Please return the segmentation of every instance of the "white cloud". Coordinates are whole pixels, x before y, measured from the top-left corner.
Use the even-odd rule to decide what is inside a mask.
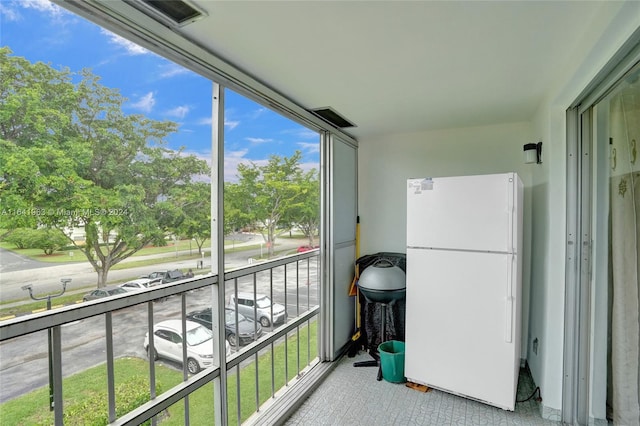
[[[307,162],[303,163],[300,163],[300,168],[305,172],[307,172],[313,169],[318,170],[319,168],[319,164],[316,162]]]
[[[138,101],[131,104],[132,108],[138,109],[146,113],[151,112],[156,102],[153,92],[150,92],[145,95],[141,97]]]
[[[0,2],[0,15],[2,15],[4,21],[13,22],[21,20],[22,16],[20,15],[19,11],[2,2]]]
[[[308,153],[312,153],[319,152],[320,150],[320,145],[319,143],[299,142],[296,144],[302,148],[300,149]]]
[[[48,0],[23,0],[18,2],[23,8],[27,8],[34,9],[38,11],[46,13],[56,17],[61,15],[66,12],[64,9]]]
[[[162,78],[170,78],[179,75],[185,74],[189,74],[191,71],[183,67],[172,63],[161,65],[161,71],[159,75]]]
[[[240,124],[240,121],[236,121],[228,120],[225,119],[224,125],[227,130],[232,130]],[[204,117],[196,121],[196,124],[201,125],[212,125],[212,117],[208,116],[210,117]]]
[[[262,107],[253,111],[250,116],[251,119],[256,119],[258,118],[266,112],[268,111],[268,109],[263,107]]]
[[[298,128],[294,129],[290,129],[284,130],[281,132],[284,134],[290,134],[302,139],[314,139],[319,141],[319,133],[308,129],[302,128]]]
[[[141,55],[151,53],[151,52],[144,48],[124,38],[105,29],[101,29],[101,33],[109,38],[110,43],[114,44],[125,49],[126,53],[133,56],[136,55]]]
[[[26,9],[31,9],[46,14],[55,21],[60,21],[62,17],[71,17],[75,16],[63,8],[53,3],[49,0],[29,0],[7,1],[0,0],[0,13],[5,21],[19,21],[23,19],[23,17],[20,13],[19,8]]]
[[[224,163],[224,180],[228,182],[238,182],[238,176],[237,169],[239,164],[249,164],[251,161],[243,157],[248,153],[247,149],[236,151],[229,151],[225,152]]]
[[[176,117],[180,119],[182,119],[189,113],[190,109],[190,107],[186,105],[181,105],[183,106],[178,106],[172,109],[168,110],[165,114],[172,117]]]
[[[226,120],[226,118],[224,124],[227,129],[232,130],[237,127],[240,123],[240,121]]]
[[[262,138],[248,137],[244,138],[251,143],[256,144],[266,143],[274,141],[272,140],[274,139],[266,138],[268,139]]]
[[[206,125],[210,126],[212,123],[212,119],[209,115],[208,117],[204,117],[197,120],[196,123],[198,125]]]

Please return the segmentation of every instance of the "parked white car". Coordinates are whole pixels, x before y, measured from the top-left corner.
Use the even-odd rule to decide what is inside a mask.
[[[284,322],[287,316],[285,307],[277,303],[273,303],[269,297],[263,294],[258,294],[248,293],[240,292],[237,296],[237,302],[234,294],[231,297],[227,307],[231,309],[237,309],[238,312],[249,318],[259,322],[264,327],[270,327],[272,318],[274,324]]]
[[[164,358],[182,363],[183,359],[182,339],[182,322],[179,320],[166,320],[154,325],[154,354],[149,354],[149,339],[148,332],[145,336],[143,346],[148,356],[155,360],[159,358]],[[192,321],[186,320],[186,327],[187,355],[187,368],[190,374],[195,374],[204,369],[213,366],[213,345],[212,343],[213,335],[212,331],[201,325]],[[226,353],[228,356],[231,352],[231,347],[225,338]]]
[[[153,285],[151,279],[143,278],[138,278],[140,279],[135,279],[127,282],[120,285],[120,287],[129,292],[134,291],[142,290],[147,288]]]

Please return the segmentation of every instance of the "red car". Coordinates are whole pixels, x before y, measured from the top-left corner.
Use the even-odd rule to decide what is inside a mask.
[[[319,246],[315,246],[303,245],[304,246],[299,246],[297,249],[297,253],[301,253],[312,250],[318,248],[319,248]]]

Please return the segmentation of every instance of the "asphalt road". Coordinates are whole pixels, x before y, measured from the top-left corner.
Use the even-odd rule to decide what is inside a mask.
[[[0,403],[12,399],[48,384],[47,332],[39,332],[16,339],[0,343]],[[63,376],[67,376],[106,362],[105,353],[105,317],[101,315],[62,326],[63,368]],[[316,262],[310,262],[309,272],[301,268],[299,281],[294,266],[287,269],[287,287],[284,287],[284,267],[274,268],[273,279],[274,287],[273,292],[275,301],[284,305],[286,293],[286,306],[290,319],[318,303],[317,275]],[[146,359],[142,344],[147,328],[147,305],[144,304],[112,313],[115,357],[132,356]],[[181,317],[180,297],[172,297],[163,302],[154,302],[154,322]],[[187,312],[205,307],[210,306],[211,292],[208,288],[187,293]],[[270,281],[268,272],[256,276],[256,292],[270,294]],[[253,278],[238,279],[238,291],[253,291]],[[181,365],[166,361],[160,361],[164,364],[176,368],[181,368]],[[230,284],[226,289],[227,299],[235,289]],[[247,262],[247,256],[251,256],[251,252],[245,252],[238,258]],[[153,269],[158,269],[161,265],[156,265]],[[163,268],[170,267],[166,263]]]

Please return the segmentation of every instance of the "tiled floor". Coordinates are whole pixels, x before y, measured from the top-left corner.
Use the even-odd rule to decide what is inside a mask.
[[[424,393],[409,388],[402,384],[394,384],[384,381],[376,381],[377,368],[371,367],[354,368],[352,362],[371,359],[366,353],[362,352],[354,358],[344,357],[334,371],[287,421],[285,425],[303,425],[307,426],[324,425],[445,425],[542,425],[557,426],[561,423],[542,419],[540,415],[539,406],[535,399],[517,404],[514,413],[443,392],[435,390]],[[533,393],[535,386],[530,376],[523,371],[520,376],[517,400],[525,399]]]

